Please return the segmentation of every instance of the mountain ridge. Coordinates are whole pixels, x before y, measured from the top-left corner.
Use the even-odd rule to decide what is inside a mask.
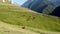
[[[32,1],[32,0],[28,0],[28,1],[22,5],[22,7],[29,8],[30,9],[40,13],[43,13],[45,8],[46,9],[49,5],[55,6],[56,8],[53,7],[53,8],[50,6],[53,9],[53,11],[52,10],[49,10],[49,12],[53,13],[53,14],[51,14],[52,16],[54,13],[53,12],[58,6],[60,6],[60,1],[59,0],[34,0]],[[60,16],[60,14],[59,15],[56,15],[56,12],[54,16]],[[49,7],[48,9],[50,9]],[[60,11],[60,10],[57,10]],[[49,14],[50,15],[50,13]],[[54,8],[54,9],[53,8]],[[48,12],[48,11],[47,12]],[[46,13],[45,13],[46,14]]]

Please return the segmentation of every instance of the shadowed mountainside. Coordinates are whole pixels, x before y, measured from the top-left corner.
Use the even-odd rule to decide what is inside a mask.
[[[60,6],[58,6],[58,7],[54,9],[54,11],[50,14],[53,15],[60,17]]]
[[[28,0],[26,3],[23,4],[22,7],[25,7],[40,13],[44,13],[44,11],[46,8],[49,9],[49,10],[46,11],[45,12],[47,12],[49,15],[53,15],[53,16],[60,16],[60,14],[59,15],[58,14],[57,15],[52,12],[55,11],[55,9],[58,11],[56,8],[59,6],[60,6],[60,0]],[[50,13],[53,13],[53,14],[50,14]],[[51,6],[53,6],[52,8]],[[47,14],[45,13],[45,14]],[[50,6],[49,5],[50,5]],[[49,6],[49,7],[48,6]],[[47,8],[48,7],[48,8]],[[50,8],[49,7],[50,7]],[[55,8],[54,7],[55,7]],[[59,12],[60,13],[60,12]],[[54,14],[54,15],[53,14]]]

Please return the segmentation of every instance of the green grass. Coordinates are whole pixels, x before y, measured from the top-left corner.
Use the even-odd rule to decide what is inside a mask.
[[[26,26],[35,28],[39,29],[52,31],[56,31],[60,32],[60,18],[58,17],[46,15],[32,12],[29,12],[32,10],[25,9],[25,8],[14,5],[9,4],[7,3],[8,4],[4,3],[0,3],[0,21],[4,21],[3,22],[15,25],[22,26]]]

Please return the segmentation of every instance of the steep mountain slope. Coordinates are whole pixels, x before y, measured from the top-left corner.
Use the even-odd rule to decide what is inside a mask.
[[[29,0],[21,6],[34,10],[38,12],[41,12],[44,8],[48,6],[49,3],[48,0]]]
[[[10,24],[21,26],[25,26],[38,29],[49,31],[53,31],[60,32],[60,18],[59,17],[51,16],[43,14],[37,13],[25,8],[14,5],[6,3],[0,3],[0,21]]]
[[[60,17],[60,6],[59,6],[55,9],[54,10],[51,14],[52,15],[54,15]]]
[[[17,25],[25,26],[32,27],[45,30],[56,31],[60,31],[60,18],[58,17],[51,16],[37,13],[36,13],[32,11],[31,13],[31,10],[27,10],[27,9],[21,7],[19,8],[18,6],[9,4],[7,3],[8,4],[4,3],[0,3],[0,20],[7,23]]]
[[[42,13],[51,15],[60,17],[60,6],[59,6],[47,5],[49,6],[45,8]]]
[[[52,15],[52,14],[54,14],[54,16],[60,16],[60,14],[59,15],[55,15],[56,13],[55,14],[53,13],[53,10],[55,12],[54,9],[56,9],[59,6],[60,6],[60,0],[29,0],[25,3],[22,6],[30,9],[36,11],[36,12],[44,13],[46,8],[51,10],[46,11],[47,13],[45,13],[46,14],[48,13],[49,14]],[[53,7],[51,7],[52,5]],[[49,13],[52,13],[52,14]],[[56,7],[54,8],[54,7]],[[50,6],[49,5],[50,5]],[[50,7],[50,8],[49,8]],[[52,9],[51,8],[52,8]],[[57,10],[58,11],[58,10]],[[59,13],[60,13],[60,12]]]
[[[45,14],[53,13],[51,12],[57,7],[53,5],[48,5],[43,11],[42,13]]]
[[[57,6],[59,6],[60,4],[60,0],[49,0],[50,2]]]

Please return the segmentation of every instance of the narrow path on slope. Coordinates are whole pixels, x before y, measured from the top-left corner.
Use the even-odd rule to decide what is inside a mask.
[[[45,34],[60,34],[60,32],[49,31],[37,29],[35,28],[27,27],[27,30],[30,30],[38,33]]]
[[[46,31],[42,30],[29,27],[26,27],[26,29],[22,29],[21,26],[13,25],[5,23],[0,21],[0,34],[60,34],[60,32],[58,32]]]
[[[0,34],[39,34],[41,33],[37,33],[29,30],[21,29],[20,27],[13,25],[8,24],[1,22],[0,23]]]

